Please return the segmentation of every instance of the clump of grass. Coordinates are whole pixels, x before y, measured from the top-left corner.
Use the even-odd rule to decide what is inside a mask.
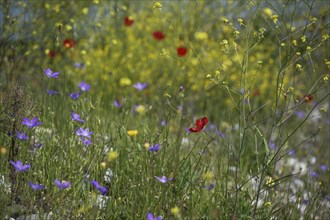
[[[2,101],[1,113],[4,132],[0,140],[3,163],[0,170],[6,184],[12,173],[17,179],[11,189],[15,189],[15,199],[1,200],[2,204],[16,203],[25,207],[25,215],[51,213],[54,218],[76,219],[137,219],[162,217],[170,219],[271,219],[322,218],[327,215],[329,188],[329,164],[326,158],[327,144],[329,92],[327,68],[328,63],[325,49],[329,43],[325,27],[329,21],[327,17],[319,22],[312,15],[316,12],[324,13],[320,2],[285,2],[285,8],[277,2],[253,1],[246,4],[238,2],[181,2],[179,7],[167,1],[146,5],[139,2],[95,2],[79,2],[75,7],[59,2],[45,2],[44,8],[33,2],[15,4],[21,11],[47,17],[47,24],[43,23],[31,38],[44,41],[44,45],[25,46],[24,60],[39,69],[34,73],[17,60],[13,68],[24,71],[36,99],[42,103],[42,111],[36,115],[31,99],[17,87],[8,90]],[[38,117],[42,123],[35,128],[22,128],[23,117]],[[15,132],[22,129],[28,133],[28,141],[4,134],[8,130]],[[18,173],[10,160],[20,160],[30,168]],[[15,30],[21,36],[25,30],[16,30],[15,25],[6,29],[6,35]],[[6,207],[3,212],[7,217],[13,216]],[[12,194],[3,189],[4,196]],[[308,15],[298,14],[305,9]]]

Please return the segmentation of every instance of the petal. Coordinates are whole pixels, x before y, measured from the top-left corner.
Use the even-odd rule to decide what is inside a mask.
[[[201,119],[197,119],[196,124],[196,125],[198,129],[202,129],[203,127],[203,123]]]
[[[189,128],[189,131],[192,132],[198,132],[202,129],[196,128]]]
[[[208,123],[208,118],[207,117],[203,117],[201,121],[202,121],[203,127]]]

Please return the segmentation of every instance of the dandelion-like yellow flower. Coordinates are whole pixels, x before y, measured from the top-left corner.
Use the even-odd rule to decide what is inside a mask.
[[[171,210],[171,212],[174,216],[178,216],[180,213],[180,211],[178,207],[176,206],[172,208],[171,208],[170,212]]]
[[[100,165],[102,168],[106,168],[106,162],[101,162]]]
[[[263,11],[263,13],[270,17],[272,16],[272,10],[269,8],[264,8]]]
[[[110,151],[108,154],[108,158],[107,156],[108,161],[112,161],[118,158],[119,156],[118,152],[114,151]]]
[[[147,111],[146,110],[145,106],[141,105],[137,106],[139,107],[136,107],[135,111],[139,113],[139,114],[143,114]]]
[[[149,149],[150,145],[147,141],[145,144],[144,142],[144,147],[145,149]]]
[[[119,85],[123,87],[126,86],[130,86],[132,82],[131,81],[129,78],[121,78],[119,84],[121,84]]]
[[[196,40],[203,41],[208,39],[208,34],[205,32],[195,32],[194,36]]]
[[[82,14],[87,15],[89,11],[90,10],[86,7],[82,9]]]
[[[127,133],[129,136],[134,137],[138,135],[138,130],[128,130]]]
[[[72,26],[67,24],[66,26],[65,24],[65,28],[68,32],[69,31],[72,29]]]

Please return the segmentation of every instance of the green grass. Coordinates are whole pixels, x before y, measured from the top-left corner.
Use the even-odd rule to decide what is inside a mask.
[[[80,1],[74,4],[57,1],[31,2],[12,2],[2,1],[1,5],[0,94],[0,219],[35,214],[52,214],[52,219],[146,219],[148,213],[168,219],[325,219],[330,216],[329,139],[329,6],[322,1],[184,1],[162,1],[160,9],[153,1]],[[90,128],[92,144],[86,146],[75,132],[80,128]],[[82,80],[91,85],[90,92],[82,92],[78,100],[72,100],[68,94],[80,92],[78,85]],[[206,116],[210,120],[200,132],[188,132],[188,128],[194,127],[197,119]],[[24,117],[31,119],[37,116],[43,124],[34,128],[28,128],[21,123]],[[9,161],[18,161],[32,165],[28,171],[17,172]],[[47,78],[42,71],[48,67],[61,73],[59,78]],[[54,179],[70,181],[71,187],[61,190],[54,184]],[[159,41],[152,38],[153,31],[163,31],[166,39]],[[104,195],[91,184],[93,179],[109,191]],[[149,86],[140,92],[132,86],[137,82],[146,82]],[[14,135],[16,131],[26,132],[29,140],[21,141]],[[186,47],[189,52],[184,56],[178,56],[175,49],[180,46]],[[36,191],[29,186],[30,181],[44,185],[45,189]],[[72,110],[82,117],[84,124],[71,120]],[[64,48],[64,39],[74,39],[74,48]],[[148,152],[148,147],[159,143],[161,147],[158,152]],[[166,183],[159,182],[154,176],[174,178]],[[124,26],[126,15],[135,21],[132,26]],[[46,93],[47,89],[58,90],[59,94],[51,96]],[[114,106],[115,99],[124,105],[120,109]],[[75,62],[84,63],[84,68],[74,67]],[[53,51],[56,55],[51,57],[48,51]],[[39,143],[43,144],[41,148],[33,147]],[[130,135],[135,129],[138,134]]]

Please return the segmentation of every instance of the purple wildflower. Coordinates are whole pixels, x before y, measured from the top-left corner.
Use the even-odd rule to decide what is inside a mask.
[[[276,146],[274,142],[271,141],[267,144],[269,144],[269,148],[272,150],[275,150]]]
[[[37,143],[39,144],[35,143],[33,146],[34,148],[38,148],[38,149],[42,147],[44,145],[41,143]]]
[[[51,72],[53,71],[49,68],[48,68],[44,70],[44,72],[48,79],[49,78],[58,78],[59,76],[59,72]]]
[[[150,220],[162,220],[163,219],[162,216],[154,217],[152,213],[149,212],[147,215],[147,219]]]
[[[59,94],[59,92],[54,90],[47,90],[47,93],[51,96],[55,96],[53,95]]]
[[[166,126],[167,125],[167,121],[165,120],[163,120],[160,122],[161,126]]]
[[[121,103],[116,100],[113,102],[113,105],[117,108],[121,108],[123,105],[123,103]]]
[[[312,170],[309,172],[309,175],[312,177],[318,177],[319,176],[318,173]]]
[[[302,111],[297,111],[294,113],[298,118],[303,119],[305,117],[305,113]]]
[[[156,152],[160,150],[160,144],[155,144],[155,145],[148,148],[148,151],[152,152]]]
[[[162,183],[166,183],[172,180],[174,179],[172,178],[168,178],[165,176],[160,177],[154,176],[158,181]]]
[[[320,169],[324,172],[326,172],[328,170],[328,166],[324,164],[323,163],[320,167]]]
[[[212,183],[208,186],[201,186],[201,188],[203,188],[207,190],[212,190],[214,188],[215,184],[213,183]]]
[[[16,133],[17,138],[23,141],[28,139],[29,138],[26,134],[25,132],[19,133],[17,130]]]
[[[30,128],[33,128],[42,124],[42,122],[37,120],[40,120],[36,117],[31,120],[27,119],[29,118],[24,118],[22,124],[25,125]]]
[[[80,139],[82,140],[84,145],[86,145],[86,146],[91,144],[93,142],[89,139],[85,139],[87,138],[83,139],[85,138]]]
[[[97,181],[93,180],[92,182],[91,180],[91,183],[97,190],[101,192],[102,195],[104,195],[108,192],[107,188],[100,185]]]
[[[81,69],[85,67],[85,64],[83,63],[75,62],[74,65],[75,68]]]
[[[288,153],[288,155],[293,156],[295,156],[296,152],[293,148],[292,151],[291,149]]]
[[[138,82],[134,84],[134,88],[135,88],[140,91],[144,90],[147,86],[147,83],[144,83]]]
[[[84,129],[83,128],[79,128],[76,132],[77,135],[80,136],[85,137],[89,139],[91,138],[90,135],[94,133],[92,132],[90,132],[88,128]]]
[[[77,92],[79,93],[70,93],[69,95],[72,100],[76,100],[80,97],[81,93],[82,92]]]
[[[61,190],[62,188],[62,190],[67,188],[71,186],[71,183],[66,181],[60,181],[57,179],[56,178],[54,182]]]
[[[81,119],[79,114],[77,114],[72,111],[71,112],[71,118],[73,121],[77,121],[83,123],[84,123],[84,120]]]
[[[304,205],[308,205],[309,204],[309,200],[307,199],[303,199],[302,202]]]
[[[34,190],[40,190],[45,189],[45,186],[44,186],[40,184],[35,184],[31,182],[29,182],[29,184],[32,188]]]
[[[31,165],[27,164],[23,165],[23,163],[19,160],[15,162],[10,160],[10,162],[15,168],[17,172],[21,172],[26,171],[31,168]]]
[[[330,195],[327,195],[325,198],[326,200],[330,202]]]
[[[86,82],[81,82],[78,86],[83,92],[87,92],[90,91],[90,84],[84,83]]]

